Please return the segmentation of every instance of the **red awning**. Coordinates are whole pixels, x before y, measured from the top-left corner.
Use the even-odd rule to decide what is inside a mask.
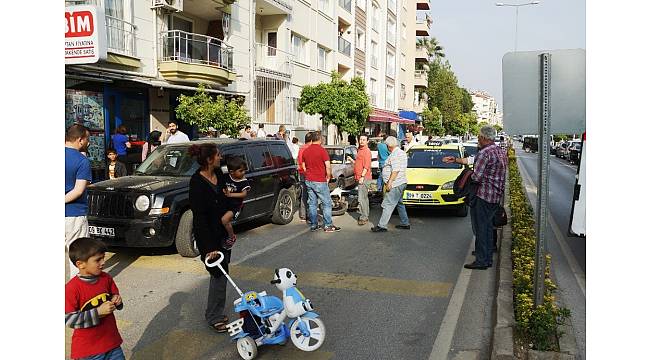
[[[400,118],[398,113],[382,109],[374,108],[369,116],[368,121],[373,122],[390,122],[405,123],[409,123],[411,124],[415,121],[407,119]]]

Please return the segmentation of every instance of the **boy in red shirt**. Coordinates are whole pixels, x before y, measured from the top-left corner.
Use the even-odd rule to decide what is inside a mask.
[[[104,259],[106,248],[102,242],[91,238],[84,237],[76,240],[69,246],[69,258],[79,270],[79,274],[68,282],[65,287],[65,317],[66,325],[74,329],[71,347],[71,359],[85,359],[124,360],[125,356],[121,348],[122,339],[118,331],[113,311],[122,309],[123,305],[118,289],[110,275],[102,271],[105,261]]]

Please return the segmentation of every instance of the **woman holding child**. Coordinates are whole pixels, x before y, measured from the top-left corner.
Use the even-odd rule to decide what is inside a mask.
[[[230,261],[231,251],[224,249],[224,239],[228,236],[224,226],[220,220],[228,210],[227,201],[219,182],[221,173],[220,169],[221,155],[216,145],[208,143],[199,145],[192,145],[189,149],[189,154],[196,159],[200,167],[190,179],[189,200],[193,216],[193,230],[199,252],[202,260],[216,258],[218,252],[224,253],[222,265],[226,272]],[[226,279],[217,267],[211,268],[205,267],[211,275],[208,296],[208,301],[205,316],[207,322],[216,332],[225,332],[229,319],[224,313],[226,294]]]

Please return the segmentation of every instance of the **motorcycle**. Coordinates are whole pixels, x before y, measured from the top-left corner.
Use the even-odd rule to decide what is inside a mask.
[[[242,292],[221,266],[224,256],[221,252],[214,262],[206,258],[205,263],[208,267],[218,267],[240,296],[233,304],[235,312],[239,314],[240,318],[230,323],[226,326],[232,341],[236,342],[238,353],[244,360],[254,359],[257,355],[257,347],[265,345],[285,345],[288,339],[300,350],[308,352],[318,350],[325,340],[325,326],[317,313],[313,311],[306,311],[300,316],[289,319],[288,325],[284,321],[285,308],[284,300],[274,296],[267,295],[266,291],[258,292],[254,291]],[[278,319],[282,319],[282,324],[277,324]],[[277,330],[271,332],[272,327]]]

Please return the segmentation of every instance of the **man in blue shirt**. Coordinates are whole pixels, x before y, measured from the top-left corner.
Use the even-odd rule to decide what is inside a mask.
[[[379,176],[377,180],[377,189],[378,193],[383,194],[383,182],[381,174],[386,160],[390,154],[390,152],[387,146],[384,141],[385,141],[387,137],[384,133],[379,135],[384,139],[377,146],[378,156]]]
[[[82,237],[87,237],[89,233],[88,229],[87,212],[88,207],[86,190],[87,186],[92,180],[90,161],[80,151],[87,151],[89,140],[89,130],[82,125],[74,124],[67,129],[65,140],[65,227],[66,249],[66,270],[66,276],[70,278],[75,276],[78,270],[71,262],[68,257],[67,252],[69,245],[76,239]]]

